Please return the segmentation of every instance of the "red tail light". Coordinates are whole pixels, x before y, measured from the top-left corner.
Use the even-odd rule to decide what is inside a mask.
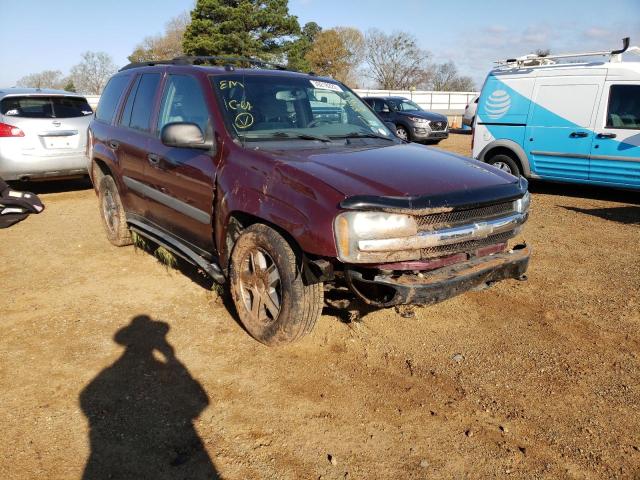
[[[0,123],[0,137],[25,137],[24,132],[19,128],[8,124]]]

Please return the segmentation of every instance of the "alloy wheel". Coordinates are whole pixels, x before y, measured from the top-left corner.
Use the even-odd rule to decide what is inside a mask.
[[[496,162],[492,165],[508,173],[512,173],[512,171],[510,167],[507,163],[499,161]]]
[[[260,249],[253,249],[248,252],[242,263],[239,277],[240,295],[245,308],[255,320],[266,323],[276,320],[281,310],[282,294],[282,287],[280,274],[274,261],[268,253]]]
[[[117,232],[118,216],[118,207],[114,198],[113,194],[110,190],[106,190],[103,195],[103,199],[102,206],[104,218],[108,228],[111,233]]]
[[[408,140],[408,134],[405,128],[401,127],[397,127],[396,132],[397,136],[402,139],[404,140]]]

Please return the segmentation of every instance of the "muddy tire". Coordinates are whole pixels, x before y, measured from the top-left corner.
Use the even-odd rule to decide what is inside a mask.
[[[263,224],[254,224],[243,231],[237,240],[232,252],[230,274],[230,287],[234,303],[240,320],[250,335],[262,343],[269,345],[275,345],[292,342],[301,338],[312,330],[321,313],[323,302],[323,283],[306,284],[302,277],[299,260],[289,244],[277,231]]]
[[[521,175],[521,171],[519,166],[517,162],[511,157],[507,155],[503,154],[499,154],[492,157],[485,162],[517,177]]]
[[[99,181],[98,192],[101,216],[102,222],[108,239],[114,246],[124,246],[132,244],[131,234],[126,221],[125,213],[115,181],[111,176],[106,175]]]

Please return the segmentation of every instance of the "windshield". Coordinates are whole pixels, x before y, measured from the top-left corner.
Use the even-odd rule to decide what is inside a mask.
[[[335,138],[342,138],[362,136],[380,137],[391,140],[394,135],[360,98],[339,83],[297,77],[231,74],[211,77],[211,82],[218,96],[228,127],[235,135],[244,140],[280,140],[289,138],[330,141]]]
[[[395,99],[390,101],[394,104],[396,110],[409,112],[414,111],[424,111],[421,107],[415,103],[409,100],[405,99]]]
[[[80,97],[50,96],[12,96],[3,98],[0,104],[0,111],[1,115],[30,118],[67,118],[80,117],[91,115],[93,111],[84,98]]]

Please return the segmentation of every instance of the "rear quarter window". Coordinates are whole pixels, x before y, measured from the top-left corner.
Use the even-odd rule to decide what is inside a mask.
[[[95,115],[96,120],[106,123],[111,123],[114,117],[120,99],[130,79],[130,75],[120,75],[111,78],[107,84],[101,96]]]
[[[606,127],[623,129],[640,130],[640,85],[612,85],[610,91]]]

